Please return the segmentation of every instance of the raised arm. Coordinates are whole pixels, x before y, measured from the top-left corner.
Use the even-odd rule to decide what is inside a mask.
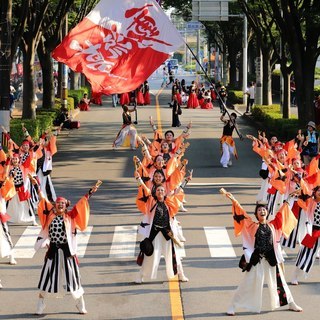
[[[240,204],[230,192],[228,192],[223,188],[219,190],[221,194],[225,195],[226,197],[232,201],[232,210],[234,225],[234,232],[235,236],[237,236],[241,235],[243,228],[247,228],[248,224],[252,224],[252,220],[251,217],[247,215],[246,211],[244,210]]]

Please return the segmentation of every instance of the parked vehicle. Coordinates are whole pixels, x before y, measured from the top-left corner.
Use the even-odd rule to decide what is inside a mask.
[[[165,63],[165,64],[168,68],[168,64],[172,65],[171,66],[171,69],[178,69],[179,64],[178,63],[178,59],[167,59]]]

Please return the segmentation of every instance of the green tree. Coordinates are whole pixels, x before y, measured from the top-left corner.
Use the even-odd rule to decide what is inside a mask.
[[[18,1],[6,0],[1,0],[0,3],[0,34],[1,32],[0,41],[1,52],[0,59],[0,106],[1,110],[9,110],[10,78],[13,58],[17,49],[18,44],[21,38],[26,22],[28,9],[30,2],[27,0],[20,3]],[[20,13],[18,16],[12,15],[12,9],[13,5],[19,8]],[[9,124],[7,119],[3,119],[2,123],[8,130]]]
[[[296,99],[298,107],[298,116],[301,121],[306,122],[314,118],[314,108],[313,104],[314,94],[314,79],[316,62],[320,52],[320,1],[316,0],[260,0],[268,11],[274,18],[281,36],[282,44],[287,46],[292,62],[292,67],[296,89]]]
[[[53,67],[53,64],[51,54],[55,47],[62,41],[63,35],[63,30],[66,25],[65,19],[68,13],[68,30],[73,29],[96,4],[98,0],[73,0],[57,1],[51,2],[51,6],[47,14],[43,36],[40,40],[37,51],[42,70],[43,78],[43,107],[48,108],[52,107],[54,103]]]

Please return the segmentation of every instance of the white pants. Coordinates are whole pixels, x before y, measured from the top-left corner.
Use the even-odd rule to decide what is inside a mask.
[[[234,152],[234,147],[233,147],[228,144],[224,142],[222,145],[222,156],[220,162],[222,165],[222,166],[226,167],[227,166],[229,161],[231,160],[231,156]]]
[[[268,195],[267,191],[269,186],[269,182],[268,179],[262,179],[261,184],[261,186],[257,196],[256,199],[257,202],[267,203],[268,198],[267,200]]]
[[[168,279],[175,277],[174,273],[172,261],[172,240],[167,241],[164,237],[160,231],[153,241],[154,251],[151,256],[144,256],[144,260],[140,272],[143,278],[157,279],[157,272],[162,255],[164,256],[166,264],[166,272]],[[179,255],[178,250],[175,250],[176,256],[176,260],[178,265],[178,269],[179,273],[183,272],[181,263],[181,259]]]
[[[121,146],[124,142],[127,135],[131,136],[130,137],[130,144],[131,148],[134,148],[136,145],[136,140],[137,132],[134,126],[130,125],[128,125],[123,128],[120,131],[115,141],[114,142],[114,146],[117,147]]]
[[[279,299],[278,295],[277,290],[276,267],[271,267],[268,262],[264,258],[255,266],[253,266],[249,272],[245,272],[244,277],[241,283],[237,289],[235,293],[231,302],[231,305],[234,309],[239,308],[243,308],[248,310],[248,311],[260,313],[262,306],[262,293],[265,280],[268,286],[270,300],[271,310],[280,307]],[[294,302],[292,295],[285,280],[281,267],[278,267],[282,283],[282,284],[286,294],[287,303]]]

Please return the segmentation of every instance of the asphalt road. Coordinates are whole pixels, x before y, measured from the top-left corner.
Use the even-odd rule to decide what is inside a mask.
[[[121,125],[121,107],[112,108],[110,100],[106,99],[103,106],[93,106],[90,112],[81,112],[78,117],[81,122],[80,129],[61,133],[58,139],[58,152],[54,157],[54,169],[52,177],[58,195],[63,195],[74,203],[100,178],[104,183],[91,200],[90,235],[84,256],[80,260],[80,268],[88,312],[85,316],[78,314],[71,296],[67,295],[62,299],[47,299],[44,316],[35,316],[37,297],[37,286],[45,252],[40,251],[30,258],[17,258],[18,265],[9,266],[6,259],[0,260],[0,277],[4,287],[0,292],[0,319],[142,319],[149,320],[172,319],[169,284],[165,276],[164,262],[160,268],[157,280],[140,285],[133,284],[139,269],[134,258],[120,258],[111,254],[115,245],[121,243],[121,238],[115,238],[116,230],[124,233],[135,228],[140,222],[141,216],[135,206],[136,183],[134,178],[132,157],[140,154],[139,150],[120,149],[112,150],[112,143]],[[184,248],[186,255],[183,261],[184,271],[190,282],[179,284],[184,319],[227,319],[225,312],[233,293],[243,276],[237,265],[242,252],[241,240],[234,237],[233,232],[230,202],[219,194],[219,189],[223,187],[232,192],[248,212],[252,212],[260,181],[258,175],[260,160],[251,150],[251,141],[236,139],[239,157],[231,168],[225,169],[219,165],[220,154],[219,139],[223,130],[218,107],[213,110],[184,110],[181,117],[182,127],[173,129],[177,135],[189,121],[193,121],[192,133],[189,140],[190,146],[185,156],[189,161],[188,168],[193,170],[194,178],[186,190],[188,212],[178,214],[187,241]],[[304,308],[303,314],[289,312],[284,308],[271,312],[266,303],[260,315],[243,312],[238,312],[234,319],[302,319],[317,320],[320,288],[319,262],[317,262],[309,277],[298,286],[290,286],[297,303]],[[171,124],[171,110],[168,106],[170,90],[166,90],[159,95],[160,107],[159,119],[153,96],[152,106],[139,107],[137,132],[152,138],[152,132],[148,120],[150,115],[161,122],[163,130],[169,129]],[[215,227],[225,231],[230,241],[229,247],[225,244],[208,244],[205,230]],[[17,244],[26,227],[10,225],[13,242]],[[286,277],[289,282],[296,252],[287,252]],[[240,116],[239,125],[243,134],[256,132]],[[157,94],[161,76],[156,75],[150,80],[152,92]],[[127,245],[135,246],[135,257],[138,253],[138,238]],[[226,257],[215,257],[215,251],[221,250],[226,253]],[[235,257],[226,252],[230,246],[235,252]],[[264,299],[268,300],[265,289]],[[192,75],[188,75],[187,82]]]

